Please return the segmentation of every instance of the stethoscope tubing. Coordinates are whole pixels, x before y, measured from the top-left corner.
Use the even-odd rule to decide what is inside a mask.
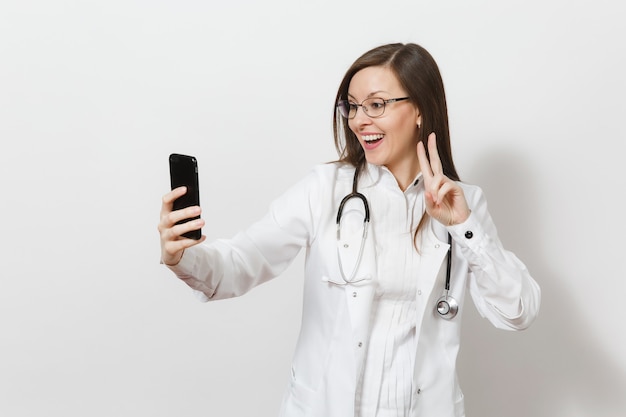
[[[351,199],[356,198],[362,201],[365,213],[364,212],[363,231],[360,247],[355,266],[349,277],[346,277],[343,268],[339,248],[337,248],[338,256],[339,269],[345,284],[353,284],[362,281],[354,279],[363,254],[366,239],[370,222],[370,214],[369,205],[366,197],[357,191],[357,184],[360,171],[357,167],[354,174],[352,192],[345,196],[340,203],[337,214],[336,222],[337,230],[337,241],[339,242],[341,238],[341,220],[344,208],[347,202]],[[446,264],[446,277],[443,296],[438,299],[435,308],[435,310],[442,319],[450,320],[456,316],[459,308],[458,303],[453,297],[449,295],[451,276],[452,252],[452,237],[448,232],[448,250]]]
[[[359,170],[357,169],[354,176],[353,183],[352,192],[344,197],[340,203],[338,210],[336,222],[337,230],[337,241],[341,241],[341,220],[344,207],[349,200],[356,197],[362,201],[365,210],[363,225],[363,233],[361,238],[361,242],[356,262],[354,268],[349,277],[346,277],[344,271],[339,248],[337,248],[338,254],[339,269],[343,279],[346,284],[353,284],[362,280],[355,280],[354,278],[361,261],[367,236],[370,220],[370,216],[369,205],[366,197],[357,191],[357,185]]]

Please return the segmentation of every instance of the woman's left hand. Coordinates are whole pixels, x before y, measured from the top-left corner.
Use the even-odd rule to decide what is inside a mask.
[[[430,159],[429,161],[424,148],[424,144],[420,141],[417,146],[418,158],[425,185],[425,203],[427,213],[441,223],[447,226],[450,226],[464,222],[470,216],[470,211],[462,189],[456,182],[448,178],[444,175],[436,144],[436,136],[434,132],[428,136],[428,148]]]

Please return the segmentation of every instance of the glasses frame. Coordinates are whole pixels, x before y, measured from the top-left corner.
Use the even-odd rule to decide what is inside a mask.
[[[379,97],[371,97],[364,100],[359,104],[355,103],[352,103],[348,100],[340,100],[336,105],[337,109],[343,118],[350,120],[355,118],[360,106],[363,110],[364,114],[371,118],[376,118],[380,117],[384,114],[387,104],[393,103],[410,99],[410,97],[404,97],[388,99],[386,100]],[[363,104],[367,101],[371,101],[372,100],[381,100],[383,104],[383,108],[380,114],[375,116],[371,116],[367,111]],[[348,116],[344,115],[342,109],[342,103],[346,103],[348,108]],[[357,106],[355,111],[351,118],[350,115],[350,106]]]

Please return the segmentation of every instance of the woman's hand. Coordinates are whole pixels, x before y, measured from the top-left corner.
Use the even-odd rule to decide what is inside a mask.
[[[173,202],[187,192],[186,187],[179,187],[164,195],[162,199],[162,205],[158,230],[160,234],[161,248],[161,260],[164,264],[172,266],[178,264],[182,256],[185,249],[203,242],[207,238],[204,235],[198,240],[191,239],[180,236],[187,232],[203,227],[205,223],[203,219],[192,220],[178,225],[176,223],[182,220],[194,217],[200,215],[202,209],[198,206],[194,206],[175,211],[172,211],[173,207]]]
[[[425,200],[426,210],[429,215],[444,225],[449,226],[464,222],[470,216],[470,210],[468,206],[462,189],[456,182],[448,178],[444,175],[436,144],[436,136],[434,132],[428,136],[428,148],[430,159],[429,162],[424,148],[424,144],[420,141],[417,146],[418,158],[425,185]]]

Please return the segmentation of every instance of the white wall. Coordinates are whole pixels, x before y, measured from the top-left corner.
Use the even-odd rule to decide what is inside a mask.
[[[228,237],[263,214],[269,201],[318,163],[335,158],[330,121],[337,84],[350,63],[366,49],[388,42],[416,42],[428,48],[439,63],[447,86],[454,154],[463,179],[484,186],[504,244],[524,260],[543,289],[542,315],[532,328],[522,333],[498,332],[469,308],[459,366],[469,417],[623,416],[626,409],[626,370],[624,232],[624,117],[626,33],[618,1],[287,1],[112,0],[97,2],[73,0],[4,0],[0,5],[0,129],[1,147],[0,416],[272,416],[277,412],[299,326],[302,257],[280,278],[239,299],[202,305],[159,262],[157,226],[161,196],[168,188],[167,155],[172,152],[192,153],[198,157],[207,237]]]

